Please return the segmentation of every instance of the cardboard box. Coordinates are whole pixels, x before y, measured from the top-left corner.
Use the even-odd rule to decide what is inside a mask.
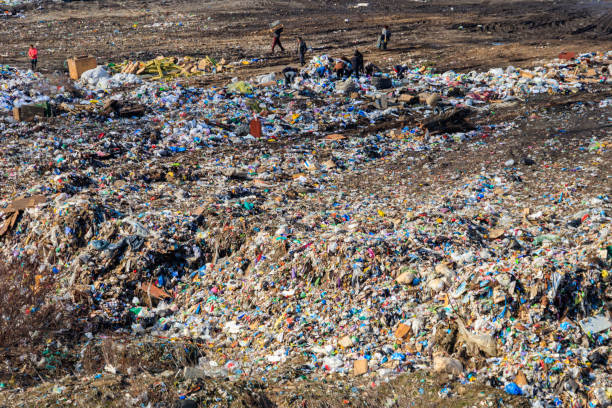
[[[366,374],[368,371],[368,360],[362,359],[360,360],[356,360],[354,363],[353,374],[356,376]]]
[[[94,56],[81,56],[71,58],[67,60],[69,70],[70,78],[75,80],[79,80],[83,72],[93,69],[97,67],[97,62]]]
[[[515,377],[515,381],[514,382],[520,387],[527,385],[528,385],[528,383],[525,374],[521,371],[519,371]]]
[[[525,78],[532,79],[536,76],[532,73],[527,71],[521,70],[520,69],[521,76]]]
[[[410,331],[410,327],[406,324],[400,323],[397,328],[395,332],[395,337],[400,340],[402,340],[409,336]]]
[[[401,94],[398,99],[398,101],[407,103],[409,104],[418,102],[418,97],[414,95],[406,94]]]
[[[13,116],[15,120],[20,121],[32,121],[36,117],[46,117],[50,116],[50,106],[46,103],[39,104],[25,105],[18,107],[13,107]]]

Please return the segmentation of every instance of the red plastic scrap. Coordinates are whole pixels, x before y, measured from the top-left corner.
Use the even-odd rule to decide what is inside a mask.
[[[142,284],[140,285],[140,289],[151,296],[152,297],[159,299],[166,299],[171,298],[173,297],[164,290],[159,288],[152,283],[150,282],[148,283]]]

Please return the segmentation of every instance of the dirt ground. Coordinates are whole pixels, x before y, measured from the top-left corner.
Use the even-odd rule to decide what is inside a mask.
[[[161,55],[225,58],[229,62],[245,59],[259,61],[233,73],[199,80],[223,82],[234,75],[246,76],[261,72],[278,71],[290,64],[296,64],[296,37],[302,36],[315,54],[350,55],[356,46],[364,53],[366,61],[371,61],[384,68],[396,63],[412,60],[434,66],[441,71],[449,69],[465,71],[508,65],[521,66],[532,65],[539,60],[553,58],[563,51],[586,52],[597,49],[609,49],[612,44],[612,1],[465,1],[434,0],[429,2],[372,0],[364,7],[358,7],[361,2],[341,0],[336,2],[259,0],[237,1],[121,1],[106,0],[102,1],[43,3],[40,7],[25,11],[26,18],[3,18],[0,29],[3,46],[0,52],[0,64],[26,66],[28,45],[35,42],[39,49],[39,67],[44,72],[63,70],[66,57],[87,54],[97,55],[99,63],[120,62],[126,59],[144,59]],[[271,37],[266,27],[275,20],[280,20],[286,28],[282,38],[287,52],[270,53]],[[392,34],[389,50],[382,52],[376,48],[375,42],[383,24],[389,24]]]

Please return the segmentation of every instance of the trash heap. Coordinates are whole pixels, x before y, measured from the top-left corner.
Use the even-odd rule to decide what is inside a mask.
[[[588,140],[562,146],[564,113],[550,114],[555,136],[523,153],[504,152],[505,160],[462,170],[443,170],[444,155],[460,146],[464,155],[478,154],[483,148],[500,149],[521,137],[523,118],[492,123],[491,112],[537,95],[588,95],[590,87],[609,84],[604,70],[612,53],[584,54],[571,61],[557,61],[532,70],[504,69],[468,74],[411,69],[401,81],[386,74],[344,80],[316,75],[331,59],[317,56],[293,84],[263,78],[210,89],[152,82],[126,87],[78,87],[79,95],[62,96],[65,105],[97,108],[69,110],[34,125],[1,119],[3,143],[0,171],[4,178],[0,235],[4,259],[36,259],[42,271],[52,271],[61,278],[56,295],[90,304],[89,319],[140,339],[155,339],[170,343],[188,338],[206,351],[194,364],[203,377],[239,379],[248,376],[264,382],[278,381],[283,367],[292,367],[307,379],[367,377],[374,386],[416,369],[430,369],[461,384],[482,383],[530,398],[534,406],[608,406],[612,397],[610,362],[611,207],[605,162],[610,159],[609,98],[588,106],[601,128]],[[8,106],[25,97],[27,84],[38,77],[8,68],[3,73],[1,98]],[[248,133],[254,112],[262,119],[264,138],[258,139]],[[138,115],[120,115],[119,103],[142,107]],[[601,76],[595,83],[579,76],[583,66]],[[602,179],[598,186],[582,181],[595,174]],[[442,392],[449,397],[456,393],[451,385]],[[586,113],[584,103],[576,111]]]
[[[8,8],[18,6],[20,6],[24,4],[32,3],[35,1],[31,0],[0,0],[0,9],[1,11],[3,7]]]
[[[112,88],[117,88],[126,85],[139,84],[143,82],[138,76],[131,73],[117,73],[111,76],[110,74],[104,66],[98,66],[96,68],[86,71],[81,75],[80,82],[85,85],[93,88],[106,91]]]
[[[510,66],[505,69],[494,68],[486,72],[457,73],[451,70],[440,74],[427,67],[405,67],[401,84],[407,87],[406,92],[423,92],[444,93],[449,103],[473,106],[493,102],[507,101],[542,94],[572,93],[580,91],[586,84],[611,83],[610,53],[599,53],[583,54],[570,60],[559,59],[531,69],[520,69]],[[328,56],[314,57],[307,69],[308,74],[315,76],[318,68],[331,66],[331,60]]]
[[[167,120],[158,116],[162,134],[171,137],[172,145],[165,148],[171,150],[192,148],[206,140],[240,142],[245,136],[248,141],[248,123],[254,111],[263,116],[264,134],[273,140],[304,133],[318,135],[384,120],[399,120],[398,111],[410,105],[410,110],[430,117],[434,107],[427,103],[418,104],[420,95],[424,101],[433,96],[437,98],[435,105],[474,109],[489,109],[489,103],[512,102],[537,94],[565,94],[577,92],[586,85],[581,81],[544,80],[540,77],[526,78],[513,69],[508,69],[505,75],[494,72],[461,75],[451,72],[440,74],[422,74],[420,69],[401,81],[394,80],[394,89],[379,89],[373,83],[380,83],[381,77],[339,80],[333,77],[318,78],[315,73],[318,66],[329,57],[317,57],[305,71],[309,78],[302,77],[292,86],[279,87],[274,75],[252,82],[237,81],[224,88],[198,89],[177,85],[157,87],[149,83],[127,91],[125,96],[157,111],[166,111],[179,104],[183,107],[182,120]],[[95,90],[87,91],[89,99],[100,102],[105,98],[108,85],[134,84],[136,80],[115,78],[119,75],[135,78],[132,74],[117,74],[102,84],[95,74],[92,80],[84,80]],[[571,63],[552,63],[550,70],[560,73],[575,69]],[[601,73],[610,55],[594,57],[587,55]],[[421,131],[413,127],[394,132],[397,138]],[[318,104],[306,111],[299,108],[305,103]],[[539,70],[541,76],[545,75],[544,70]],[[88,77],[92,70],[83,75]]]
[[[49,93],[55,95],[64,91],[63,89],[50,89],[50,85],[40,73],[34,73],[30,71],[24,71],[5,65],[0,65],[0,112],[6,112],[10,111],[14,108],[26,104],[50,101]]]

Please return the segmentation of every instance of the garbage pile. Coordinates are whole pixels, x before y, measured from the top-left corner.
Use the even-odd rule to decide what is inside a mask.
[[[604,72],[612,53],[585,54],[572,61],[557,61],[532,70],[498,69],[482,73],[438,73],[418,68],[405,70],[403,79],[379,72],[370,77],[340,78],[322,71],[332,58],[318,57],[291,83],[264,78],[208,89],[147,81],[126,89],[89,82],[90,70],[78,96],[62,97],[66,105],[91,105],[98,109],[69,111],[33,126],[2,118],[3,147],[0,172],[4,177],[0,234],[4,258],[37,258],[41,268],[60,275],[59,296],[88,300],[92,310],[88,317],[141,339],[190,339],[208,351],[194,364],[208,377],[237,379],[248,375],[262,382],[274,381],[283,367],[293,367],[308,378],[368,376],[375,384],[416,369],[431,369],[462,384],[479,382],[530,398],[534,406],[608,406],[612,397],[610,365],[612,245],[609,175],[597,173],[609,157],[612,136],[605,125],[568,158],[551,159],[547,152],[563,150],[555,137],[518,156],[461,171],[443,170],[444,152],[463,145],[465,154],[475,154],[484,146],[499,150],[520,135],[517,122],[483,123],[496,107],[536,95],[587,93],[592,83],[581,79],[582,66],[595,71],[601,84],[610,83]],[[0,84],[7,106],[26,97],[25,87],[37,77],[8,68]],[[249,125],[255,114],[261,119],[263,138],[253,137]],[[143,107],[137,114],[119,115],[121,102]],[[609,126],[609,110],[594,104],[598,116]],[[589,174],[599,174],[603,184],[585,187]],[[562,136],[561,119],[551,116],[551,125]],[[126,63],[124,75],[135,75]],[[453,396],[452,386],[443,395]]]
[[[33,3],[36,1],[32,0],[0,0],[0,11],[5,11],[2,9],[5,9],[12,8],[16,6],[20,6],[26,4]]]
[[[48,82],[40,73],[34,73],[31,71],[24,71],[5,65],[0,65],[0,112],[6,112],[10,111],[15,107],[19,107],[25,104],[45,102],[50,100],[49,94],[55,95],[63,93],[65,89],[52,89]]]
[[[400,66],[396,67],[395,72],[399,72],[400,83],[407,87],[407,91],[439,93],[443,91],[451,104],[461,104],[472,106],[493,102],[508,101],[544,93],[572,93],[581,90],[586,84],[599,83],[612,83],[612,72],[609,65],[611,57],[609,53],[601,53],[583,54],[571,60],[560,59],[529,70],[512,67],[491,69],[487,72],[479,72],[457,73],[451,70],[438,75],[431,68]],[[331,69],[332,61],[328,56],[314,57],[307,69],[310,75],[315,76],[325,68]]]
[[[84,84],[95,89],[106,90],[123,86],[129,84],[139,84],[143,82],[138,76],[131,73],[117,73],[111,76],[104,66],[99,66],[95,68],[84,72],[81,76],[80,81]]]

